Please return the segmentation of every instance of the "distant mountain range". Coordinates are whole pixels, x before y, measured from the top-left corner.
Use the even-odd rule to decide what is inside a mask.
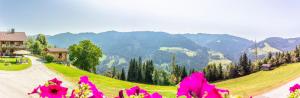
[[[76,34],[68,33],[62,33],[52,36],[48,36],[49,43],[62,48],[68,48],[70,45],[78,43],[79,41],[88,39],[93,41],[94,43],[102,48],[104,55],[101,59],[101,65],[97,67],[98,73],[101,73],[114,66],[119,69],[128,67],[129,60],[132,58],[142,57],[144,59],[152,59],[158,68],[169,68],[169,64],[173,55],[176,55],[176,62],[181,65],[191,68],[201,69],[209,63],[222,63],[226,64],[234,62],[239,58],[239,56],[242,52],[246,52],[252,54],[255,47],[255,42],[242,38],[225,34],[205,34],[201,33],[197,34],[171,34],[163,32],[141,31],[131,32],[127,32],[107,31],[109,32],[95,33],[89,32]],[[259,54],[264,55],[269,52],[285,51],[293,49],[296,45],[300,44],[300,38],[293,38],[289,39],[277,38],[269,38],[257,43]]]

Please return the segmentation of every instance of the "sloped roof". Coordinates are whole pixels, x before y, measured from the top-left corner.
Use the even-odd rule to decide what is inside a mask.
[[[266,67],[271,67],[271,64],[264,64],[261,66]]]
[[[13,32],[15,33],[7,32],[0,32],[0,41],[25,41],[27,38],[25,32]]]
[[[68,50],[64,48],[47,48],[46,50],[49,52],[68,52]]]

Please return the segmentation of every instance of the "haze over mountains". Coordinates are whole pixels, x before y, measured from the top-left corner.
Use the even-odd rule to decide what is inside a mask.
[[[48,36],[49,43],[62,48],[67,48],[71,45],[77,43],[82,40],[89,39],[102,48],[104,55],[102,59],[101,66],[98,66],[98,73],[101,73],[114,66],[119,69],[126,68],[131,58],[141,57],[144,59],[152,59],[156,65],[160,68],[168,68],[168,65],[171,61],[172,56],[176,54],[176,62],[181,65],[191,68],[201,69],[209,63],[220,63],[227,64],[236,61],[239,57],[242,52],[246,52],[251,56],[255,47],[255,42],[242,38],[230,35],[224,34],[205,34],[201,33],[197,34],[171,34],[164,32],[140,31],[131,32],[127,32],[107,31],[109,32],[95,33],[90,32],[84,33],[75,34],[69,33],[63,33],[51,36]],[[293,49],[295,46],[300,44],[300,38],[292,38],[286,39],[282,38],[272,37],[257,43],[258,51],[258,55],[264,55],[270,52],[274,52],[285,51]]]

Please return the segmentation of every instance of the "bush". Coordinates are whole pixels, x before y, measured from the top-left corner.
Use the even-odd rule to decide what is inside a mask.
[[[51,63],[49,62],[53,62],[54,58],[54,57],[50,55],[46,55],[45,58],[46,62]]]
[[[5,62],[4,65],[7,66],[11,66],[11,63],[7,62]]]

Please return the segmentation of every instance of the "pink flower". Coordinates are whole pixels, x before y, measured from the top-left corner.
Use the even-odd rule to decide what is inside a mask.
[[[213,85],[209,84],[207,80],[205,78],[203,73],[199,72],[196,72],[187,77],[179,84],[179,88],[177,94],[177,98],[181,96],[186,96],[188,98],[196,97],[199,98],[222,98],[221,94],[219,94],[224,92],[229,93],[227,90],[222,90],[218,89]]]
[[[40,88],[41,92],[40,96],[43,98],[66,98],[66,96],[68,88],[63,87],[59,85],[50,85],[48,86],[41,86]]]
[[[151,94],[150,98],[162,98],[162,97],[159,93],[155,92],[156,93]]]
[[[124,98],[123,91],[124,90],[120,90],[119,92],[119,96],[115,97],[116,98]]]
[[[35,94],[35,93],[39,93],[38,90],[39,90],[41,86],[39,85],[38,87],[34,88],[34,90],[30,93],[28,93],[28,95]]]
[[[93,96],[92,94],[92,98],[103,98],[104,96],[102,92],[100,92],[92,82],[90,82],[87,76],[84,76],[80,77],[79,85],[80,84],[86,84],[91,88],[89,88],[92,92]],[[73,89],[71,96],[71,98],[74,98],[75,96],[74,91]]]
[[[137,86],[133,87],[129,89],[126,90],[126,94],[129,96],[134,95],[138,95],[143,94],[146,98],[146,96],[150,96],[148,92],[145,90],[141,89]]]
[[[53,79],[48,81],[54,83],[57,85],[61,85],[62,81],[61,81],[56,78]]]
[[[75,96],[76,96],[74,91],[76,90],[72,90],[70,98],[75,98]]]
[[[129,97],[134,96],[138,96],[143,95],[144,97],[142,98],[162,98],[162,96],[158,93],[156,92],[152,94],[149,94],[146,90],[142,89],[137,86],[133,87],[129,89],[127,89],[125,90],[126,92],[127,97],[126,96],[124,97],[124,92],[123,94],[124,90],[119,90],[121,91],[119,91],[119,96],[115,97],[116,98],[126,98]]]
[[[290,89],[289,89],[291,93],[298,89],[300,89],[300,85],[298,84],[293,85],[295,86],[290,87]]]

